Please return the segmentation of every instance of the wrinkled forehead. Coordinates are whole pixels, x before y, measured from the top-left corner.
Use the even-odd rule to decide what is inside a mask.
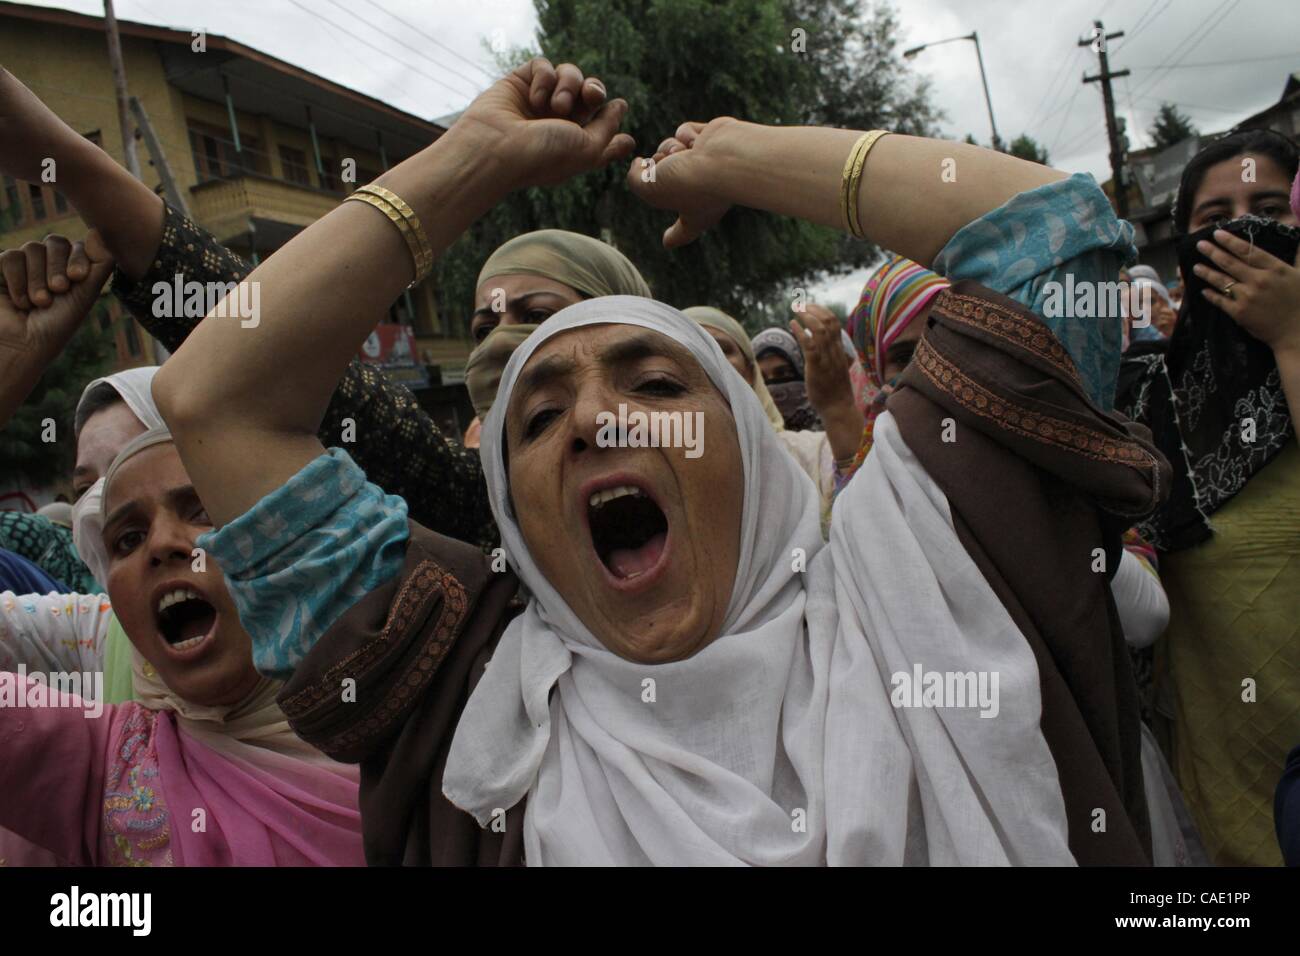
[[[113,510],[128,501],[144,502],[164,498],[171,490],[189,485],[190,481],[175,445],[171,442],[163,442],[142,449],[118,464],[109,477],[103,490],[102,510],[104,514],[112,514]]]
[[[715,373],[709,366],[714,363],[705,361],[675,337],[657,329],[626,323],[594,323],[566,329],[550,336],[527,355],[511,377],[508,369],[510,396],[508,416],[530,392],[551,381],[581,374],[595,367],[609,368],[653,357],[664,358],[675,364],[687,375],[698,374],[714,379]],[[693,344],[702,351],[705,345],[721,352],[710,336],[707,344],[702,340]]]

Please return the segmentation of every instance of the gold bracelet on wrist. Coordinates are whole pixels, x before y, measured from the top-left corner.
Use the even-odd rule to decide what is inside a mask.
[[[372,184],[359,188],[344,199],[363,202],[376,208],[395,225],[407,246],[412,258],[414,277],[408,288],[413,287],[426,278],[432,269],[433,257],[431,247],[418,218],[408,205],[395,194],[381,187]]]
[[[873,130],[862,134],[855,143],[846,160],[842,176],[841,203],[841,212],[846,230],[857,239],[866,239],[862,226],[858,206],[861,178],[867,155],[878,140],[889,132],[885,130]]]

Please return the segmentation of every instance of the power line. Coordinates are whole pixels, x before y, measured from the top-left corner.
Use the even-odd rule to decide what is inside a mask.
[[[1239,0],[1225,0],[1210,18],[1196,27],[1179,43],[1151,77],[1137,88],[1134,94],[1138,96],[1152,87],[1168,73],[1168,69],[1179,63],[1207,38],[1241,1]],[[1193,41],[1189,47],[1183,48],[1189,41]]]
[[[1062,121],[1055,138],[1053,142],[1053,146],[1049,147],[1049,151],[1055,151],[1055,144],[1058,143],[1064,130],[1066,124],[1071,114],[1070,111],[1079,93],[1083,88],[1082,83],[1074,88],[1073,94],[1063,110],[1064,114]]]
[[[1027,130],[1035,129],[1050,116],[1054,115],[1054,111],[1050,110],[1043,112],[1043,107],[1047,105],[1050,97],[1054,105],[1063,95],[1066,87],[1059,82],[1068,75],[1072,66],[1082,54],[1080,48],[1075,48],[1073,55],[1062,60],[1062,65],[1044,93],[1038,104],[1030,115],[1031,119],[1026,125]]]
[[[432,81],[459,96],[465,96],[464,91],[453,88],[442,80],[393,56],[391,50],[385,50],[347,30],[337,24],[332,24],[338,29],[353,39],[391,59],[395,62]],[[305,6],[297,0],[289,0],[292,4],[309,15],[326,22],[330,22]]]
[[[405,49],[407,49],[416,55],[429,62],[430,65],[435,66],[440,70],[445,70],[457,79],[468,84],[471,89],[471,96],[477,96],[483,89],[476,82],[444,64],[435,60],[421,49],[417,49],[398,37],[391,34],[368,22],[363,20],[355,13],[336,0],[329,0],[330,7],[336,7],[349,17],[353,18],[364,26],[368,27],[383,38],[397,44]],[[342,27],[332,21],[324,21],[329,23],[337,29],[342,30]]]
[[[432,65],[447,72],[469,84],[472,91],[471,95],[476,96],[482,89],[476,82],[431,57],[425,52],[414,47],[400,39],[370,24],[365,24],[382,36],[423,58]],[[349,16],[356,18],[356,14],[335,0],[327,0],[330,4]]]
[[[1215,61],[1206,61],[1195,63],[1183,63],[1164,67],[1168,70],[1211,67],[1246,64],[1296,58],[1300,57],[1300,51],[1289,53],[1279,54],[1268,56]],[[1154,67],[1132,67],[1131,69],[1137,71],[1146,71],[1160,69],[1160,66]]]
[[[379,10],[430,42],[435,44],[454,56],[483,73],[491,82],[495,82],[499,78],[496,74],[485,69],[477,63],[463,56],[454,49],[426,33],[414,25],[395,14],[385,9],[372,0],[365,0],[369,5]]]
[[[1161,0],[1154,0],[1130,31],[1121,47],[1126,47],[1140,31],[1144,29],[1157,19],[1171,4],[1173,0],[1164,0],[1163,6],[1152,16],[1148,19],[1145,19],[1157,5],[1161,3]]]

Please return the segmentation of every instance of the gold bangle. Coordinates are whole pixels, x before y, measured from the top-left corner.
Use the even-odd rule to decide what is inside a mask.
[[[414,287],[424,276],[424,259],[417,239],[401,215],[396,209],[377,197],[357,191],[346,197],[343,201],[356,201],[365,203],[380,211],[398,230],[407,246],[412,259],[414,276],[407,288]]]
[[[357,191],[374,195],[386,201],[398,211],[413,230],[424,256],[431,266],[432,260],[432,249],[418,217],[407,203],[394,193],[385,188],[372,183],[360,187]]]
[[[868,134],[864,133],[855,142],[846,159],[842,174],[841,183],[840,208],[844,231],[853,232],[848,208],[849,196],[849,184],[856,156],[861,146]]]
[[[856,142],[846,161],[842,177],[841,211],[846,230],[857,239],[865,239],[858,208],[858,201],[861,178],[867,155],[878,140],[890,131],[884,130],[873,130],[862,134]]]
[[[407,204],[390,191],[374,186],[362,186],[344,199],[364,202],[379,210],[400,232],[412,258],[414,277],[408,288],[413,287],[422,281],[432,270],[433,257],[431,248],[416,216]]]

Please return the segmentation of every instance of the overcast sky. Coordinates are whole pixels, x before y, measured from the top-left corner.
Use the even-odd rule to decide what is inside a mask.
[[[999,133],[1007,141],[1025,131],[1048,148],[1053,166],[1110,177],[1100,84],[1081,84],[1082,72],[1096,73],[1097,54],[1076,44],[1101,17],[1108,32],[1124,30],[1128,35],[1109,44],[1112,70],[1130,68],[1132,75],[1115,83],[1118,114],[1126,117],[1133,149],[1151,144],[1144,133],[1161,101],[1175,102],[1203,132],[1224,129],[1278,100],[1289,71],[1300,70],[1300,4],[1290,0],[898,0],[905,48],[978,31]],[[495,71],[486,45],[531,45],[536,22],[531,0],[221,0],[115,0],[118,18],[225,35],[430,120],[463,108]],[[943,131],[957,139],[971,132],[981,143],[990,140],[989,126],[973,43],[957,42],[926,50],[913,59],[913,69],[931,78],[935,102],[947,113]],[[858,275],[823,287],[828,297],[853,302],[863,279]],[[42,5],[101,15],[100,0],[60,0]]]

